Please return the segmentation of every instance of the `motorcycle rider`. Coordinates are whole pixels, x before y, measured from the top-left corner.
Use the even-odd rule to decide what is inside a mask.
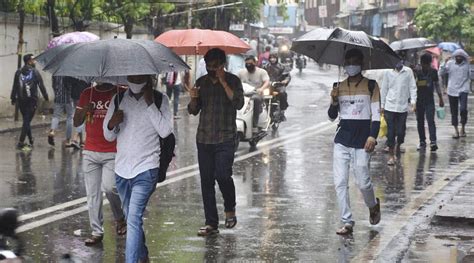
[[[269,64],[264,68],[268,74],[270,79],[270,83],[276,82],[280,82],[285,88],[287,86],[291,79],[289,72],[286,72],[285,68],[278,60],[278,54],[272,53],[269,57]],[[284,113],[288,106],[288,96],[284,88],[282,89],[276,88],[279,93],[276,98],[280,101],[281,116],[283,121],[286,120]]]
[[[262,94],[265,89],[269,88],[270,80],[267,72],[263,69],[256,66],[257,64],[256,58],[253,56],[248,56],[245,61],[245,65],[246,69],[243,69],[238,72],[238,76],[242,82],[250,85],[255,88],[257,94],[253,95],[252,98],[254,101],[253,130],[252,128],[252,133],[258,133],[258,124],[259,116],[262,111],[263,98]]]

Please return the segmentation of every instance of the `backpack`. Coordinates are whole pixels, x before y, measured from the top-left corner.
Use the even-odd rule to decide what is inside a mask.
[[[174,134],[172,133],[164,138],[160,138],[160,162],[158,178],[158,183],[165,181],[166,177],[166,172],[172,159],[175,155],[174,152],[176,140]],[[159,111],[161,106],[163,98],[163,94],[155,89],[154,92],[154,102]],[[125,91],[120,91],[115,98],[114,102],[116,106],[115,107],[114,111],[118,111],[118,106],[122,100],[124,95]]]
[[[26,74],[23,74],[21,71],[19,77],[21,92],[20,90],[21,97],[27,98],[31,98],[32,96],[32,90],[34,86],[35,76],[34,77],[34,72],[33,70],[29,70]]]

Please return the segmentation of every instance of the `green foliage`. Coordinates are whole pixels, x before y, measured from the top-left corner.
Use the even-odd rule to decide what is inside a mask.
[[[44,1],[40,0],[22,0],[24,1],[16,0],[4,0],[0,1],[0,11],[9,12],[18,12],[19,10],[20,4],[23,4],[23,7],[26,14],[33,14],[38,15],[36,14],[44,15],[44,12],[45,13],[43,9]]]
[[[415,22],[422,36],[440,41],[449,41],[462,42],[468,46],[468,49],[472,50],[474,34],[473,23],[474,25],[474,17],[470,10],[470,6],[471,0],[447,0],[441,3],[428,2],[421,4],[416,11],[415,16]]]

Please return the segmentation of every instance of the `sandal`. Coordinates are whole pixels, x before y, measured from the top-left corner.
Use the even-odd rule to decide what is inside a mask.
[[[451,137],[454,139],[459,139],[460,138],[459,134],[455,134]]]
[[[235,226],[237,223],[237,218],[234,214],[234,216],[227,217],[225,220],[225,227],[230,229],[231,228],[235,227]]]
[[[103,236],[97,236],[93,235],[89,238],[87,238],[84,242],[86,246],[92,246],[97,245],[101,243],[102,243]]]
[[[467,137],[467,135],[464,131],[464,133],[462,133],[461,132],[460,137]]]
[[[219,233],[219,231],[218,229],[213,227],[209,225],[207,225],[205,226],[200,228],[197,234],[199,235],[197,236],[207,236],[214,235]]]
[[[350,224],[345,224],[344,226],[336,231],[336,234],[341,235],[347,235],[352,234],[353,230],[353,226]]]
[[[396,161],[396,159],[395,158],[391,158],[387,161],[387,165],[392,166],[394,166]]]
[[[122,236],[126,234],[127,232],[127,224],[125,220],[123,219],[121,220],[117,220],[116,223],[116,234],[120,236]]]

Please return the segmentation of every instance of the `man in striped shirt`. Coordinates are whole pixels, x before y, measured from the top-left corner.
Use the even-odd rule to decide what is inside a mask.
[[[331,95],[331,104],[328,111],[329,119],[334,120],[339,116],[340,120],[334,142],[333,165],[334,178],[341,218],[343,226],[335,232],[340,235],[352,234],[354,223],[350,207],[348,186],[350,164],[353,163],[354,175],[357,185],[362,193],[365,203],[369,207],[370,217],[370,223],[374,225],[379,223],[381,214],[379,199],[375,197],[374,191],[369,172],[369,165],[370,153],[374,150],[380,125],[380,95],[377,83],[362,76],[361,69],[363,62],[363,53],[357,49],[350,49],[345,56],[345,70],[349,77],[340,83],[335,83]]]

